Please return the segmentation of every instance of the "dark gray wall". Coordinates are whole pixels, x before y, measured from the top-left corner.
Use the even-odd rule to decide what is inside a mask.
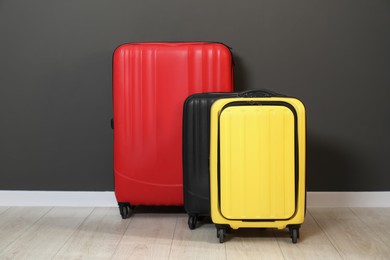
[[[225,0],[126,0],[66,0],[0,0],[0,189],[16,190],[113,190],[112,161],[112,132],[109,126],[112,111],[111,98],[111,55],[116,46],[124,42],[206,40],[224,42],[234,48],[236,63],[236,89],[266,88],[298,97],[306,104],[308,124],[308,189],[312,191],[390,191],[389,159],[390,133],[389,99],[390,92],[390,2],[386,0],[257,0],[247,1]]]

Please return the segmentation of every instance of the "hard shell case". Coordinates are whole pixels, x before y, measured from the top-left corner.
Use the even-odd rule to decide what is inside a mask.
[[[238,98],[220,99],[213,104],[211,110],[210,155],[210,173],[211,213],[212,221],[217,225],[217,235],[221,243],[225,240],[226,230],[242,228],[276,228],[280,229],[289,228],[292,240],[295,244],[299,235],[299,228],[304,219],[306,190],[305,185],[306,119],[304,106],[298,99],[283,97],[271,97],[269,98]]]
[[[212,91],[221,92],[231,92],[233,88],[233,73],[232,56],[229,48],[222,44],[209,42],[163,42],[161,43],[134,43],[121,45],[115,51],[113,57],[113,98],[114,158],[115,193],[123,219],[129,217],[131,208],[137,205],[183,205],[182,168],[182,106],[187,96],[194,93],[208,92]]]
[[[190,95],[186,100],[184,104],[183,115],[183,179],[184,207],[189,216],[188,221],[188,225],[191,230],[196,228],[199,217],[210,216],[210,181],[209,166],[210,144],[210,110],[213,103],[217,100],[222,98],[243,97],[264,97],[279,96],[281,95],[267,90],[262,89],[260,90],[251,90],[239,93],[238,92],[228,93],[203,93]]]

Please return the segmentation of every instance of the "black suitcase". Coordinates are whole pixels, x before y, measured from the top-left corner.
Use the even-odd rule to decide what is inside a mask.
[[[184,207],[189,216],[188,221],[188,225],[190,229],[195,229],[199,218],[205,216],[210,216],[210,183],[209,167],[210,133],[210,110],[213,103],[217,100],[222,98],[243,97],[273,97],[282,95],[266,90],[251,90],[239,93],[235,92],[231,93],[208,93],[194,94],[188,97],[184,103],[183,116],[183,181]]]

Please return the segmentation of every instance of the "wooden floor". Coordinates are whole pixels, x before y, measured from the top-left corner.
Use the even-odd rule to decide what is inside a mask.
[[[177,209],[145,209],[137,210],[132,217],[126,220],[121,219],[117,208],[101,208],[29,207],[0,207],[0,259],[186,259],[305,259],[390,259],[390,208],[312,208],[308,209],[305,221],[301,229],[301,237],[296,244],[292,244],[287,231],[251,229],[233,231],[227,238],[225,243],[220,244],[216,236],[216,230],[213,224],[203,224],[195,230],[189,230],[187,224],[187,215]]]

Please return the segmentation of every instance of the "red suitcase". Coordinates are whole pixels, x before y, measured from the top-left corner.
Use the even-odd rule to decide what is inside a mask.
[[[134,43],[121,45],[115,51],[113,57],[113,89],[114,167],[115,193],[122,218],[128,218],[132,207],[138,205],[183,205],[182,170],[182,113],[184,100],[191,94],[205,92],[233,92],[233,64],[230,49],[221,43],[203,42],[173,42],[171,43]]]

